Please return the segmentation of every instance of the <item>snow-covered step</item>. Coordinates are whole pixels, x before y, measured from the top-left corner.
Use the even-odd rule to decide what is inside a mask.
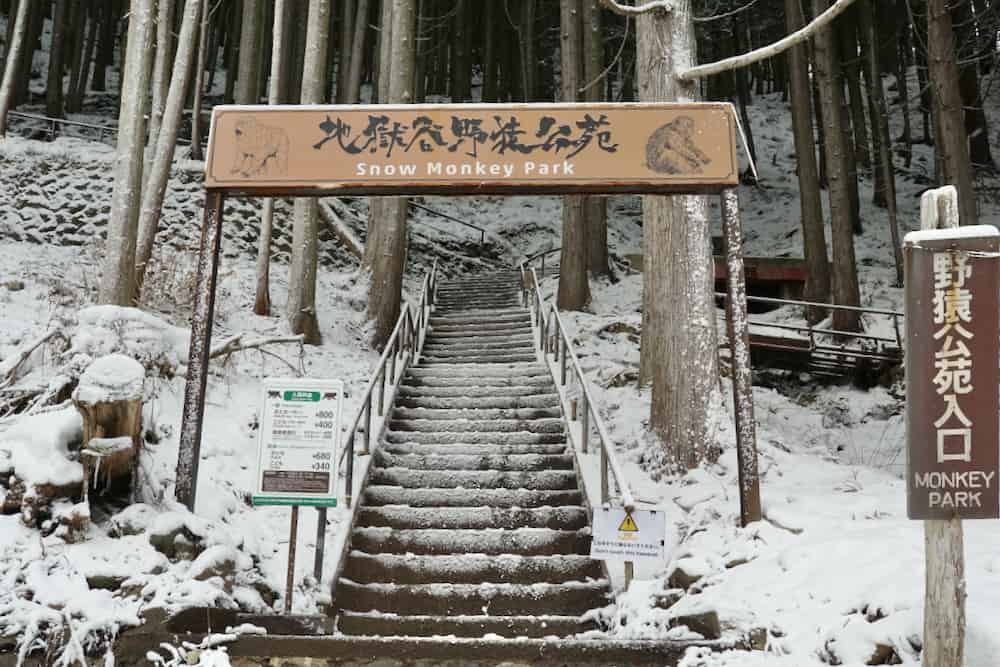
[[[521,308],[521,301],[519,297],[515,297],[503,299],[473,299],[456,297],[440,299],[435,301],[434,315],[450,314],[478,313],[487,314],[491,311],[517,309]]]
[[[336,602],[343,608],[354,611],[378,611],[386,613],[425,615],[441,614],[448,615],[479,614],[500,615],[556,614],[567,615],[580,615],[592,609],[604,606],[608,603],[608,585],[606,581],[584,582],[572,582],[557,584],[541,583],[528,586],[517,584],[449,584],[443,583],[408,585],[384,584],[359,584],[346,579],[338,581]]]
[[[533,362],[537,358],[534,352],[517,353],[507,351],[495,354],[483,353],[475,355],[468,355],[460,353],[455,354],[444,352],[425,351],[421,356],[421,363],[437,362],[451,364],[492,363]]]
[[[479,432],[502,433],[521,432],[525,431],[531,433],[564,433],[564,427],[562,419],[558,418],[525,420],[519,419],[461,420],[454,421],[430,419],[394,419],[389,420],[389,428],[393,431],[454,432]]]
[[[441,350],[471,352],[505,350],[534,351],[534,341],[529,335],[513,338],[506,337],[496,340],[478,340],[474,338],[462,339],[429,339],[425,341],[424,353]]]
[[[566,442],[566,436],[565,432],[551,433],[543,433],[524,431],[500,432],[476,431],[412,431],[390,430],[384,434],[386,441],[390,443],[421,443],[442,445],[455,444],[523,445],[528,444],[561,444]]]
[[[544,391],[545,387],[515,384],[508,384],[504,386],[413,386],[406,384],[401,384],[396,397],[402,402],[425,398],[445,400],[453,398],[460,400],[473,400],[477,398],[491,397],[499,400],[509,398],[527,402],[538,398],[557,396],[554,392]]]
[[[423,584],[446,582],[454,584],[509,583],[531,584],[540,583],[560,583],[574,581],[600,580],[604,577],[598,562],[586,556],[570,555],[521,557],[505,555],[497,556],[474,556],[464,555],[422,556],[390,554],[371,554],[351,550],[342,577],[360,584],[376,583]]]
[[[401,455],[381,450],[377,455],[376,463],[381,467],[390,468],[405,468],[417,470],[490,470],[523,471],[573,470],[573,456],[569,454],[550,455],[528,454],[502,455],[465,455],[455,454],[445,455],[423,454],[411,454]]]
[[[355,612],[345,611],[339,616],[337,629],[342,633],[349,635],[428,636],[482,637],[486,635],[496,635],[506,637],[518,637],[539,638],[552,636],[563,637],[596,629],[594,622],[580,617],[560,615],[501,616],[468,615],[448,616],[382,614],[378,612]]]
[[[462,508],[413,507],[382,506],[360,508],[356,522],[359,527],[389,527],[395,529],[425,529],[429,528],[470,529],[500,528],[504,529],[527,528],[546,528],[558,530],[578,530],[587,527],[588,517],[584,507],[575,506],[524,508],[472,507]]]
[[[440,396],[428,394],[407,394],[396,397],[396,406],[408,408],[443,409],[483,409],[558,408],[559,404],[559,396],[555,393],[532,394],[527,396],[511,395],[496,395],[491,391],[486,391],[478,395],[458,395]]]
[[[364,492],[364,504],[370,506],[448,507],[477,507],[526,508],[576,506],[582,503],[583,499],[580,490],[550,491],[519,489],[442,489],[438,488],[416,489],[406,489],[396,486],[369,485]]]
[[[568,490],[577,488],[576,471],[555,470],[533,471],[473,470],[417,470],[406,468],[393,467],[391,468],[374,468],[370,474],[370,483],[408,488],[454,488],[477,489],[485,488],[502,489]]]
[[[422,362],[418,365],[410,368],[407,373],[407,378],[443,377],[464,378],[486,378],[500,380],[504,379],[545,378],[552,382],[551,375],[547,367],[534,361],[529,363],[456,364],[440,364],[426,365]]]
[[[483,407],[455,408],[397,407],[392,413],[392,419],[415,420],[468,420],[472,421],[495,420],[522,420],[557,419],[562,416],[561,409],[557,407],[521,408],[489,408]]]
[[[537,454],[542,455],[562,455],[567,449],[567,443],[555,444],[479,444],[459,442],[451,443],[432,444],[412,442],[401,442],[395,443],[387,442],[380,447],[380,452],[402,455],[416,454],[425,455],[443,455],[448,457],[461,456],[489,456]]]
[[[352,548],[371,553],[388,553],[425,555],[462,553],[495,555],[512,554],[527,556],[540,555],[569,554],[589,555],[591,538],[590,530],[566,531],[541,528],[524,528],[512,530],[492,529],[477,530],[429,529],[396,530],[389,528],[359,527],[352,530]]]
[[[457,328],[451,331],[432,331],[428,334],[427,341],[443,341],[451,339],[466,340],[488,340],[492,339],[505,340],[515,339],[514,337],[533,339],[534,337],[531,327],[527,328],[520,328],[511,331],[497,330],[480,330],[475,332],[471,332],[461,328]]]
[[[521,308],[510,310],[499,310],[491,314],[479,315],[473,315],[465,313],[458,313],[443,315],[432,314],[430,321],[432,329],[437,326],[491,325],[505,323],[530,324],[531,318],[529,314]]]

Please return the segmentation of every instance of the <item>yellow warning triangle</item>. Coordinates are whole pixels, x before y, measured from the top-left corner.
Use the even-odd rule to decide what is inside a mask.
[[[624,519],[619,526],[618,531],[625,532],[638,532],[639,529],[635,522],[630,513],[626,513],[626,515]]]

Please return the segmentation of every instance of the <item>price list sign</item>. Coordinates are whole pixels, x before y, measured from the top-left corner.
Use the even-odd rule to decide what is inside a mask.
[[[337,453],[344,391],[342,380],[269,379],[264,381],[258,447],[257,481],[252,499],[254,505],[302,505],[322,507],[336,507]]]

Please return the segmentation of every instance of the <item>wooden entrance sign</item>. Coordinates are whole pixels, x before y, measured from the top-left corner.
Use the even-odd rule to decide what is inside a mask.
[[[216,106],[213,111],[204,187],[252,195],[325,194],[458,194],[673,193],[713,192],[738,185],[734,114],[730,104],[633,104],[434,105],[380,106]]]
[[[727,269],[727,301],[740,481],[741,521],[744,525],[761,518],[758,482],[741,223],[736,186],[740,185],[736,150],[736,115],[731,104],[614,103],[608,104],[308,106],[216,106],[213,111],[204,183],[206,193],[175,489],[176,499],[194,511],[225,196],[307,196],[439,194],[443,195],[592,194],[720,194]],[[321,580],[326,518],[321,506],[317,532],[316,578]]]

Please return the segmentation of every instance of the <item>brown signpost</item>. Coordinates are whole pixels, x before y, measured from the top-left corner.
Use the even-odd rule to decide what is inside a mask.
[[[734,115],[730,104],[634,104],[435,105],[373,106],[216,106],[213,112],[204,186],[253,195],[308,194],[387,194],[387,190],[409,194],[510,194],[566,192],[613,193],[715,192],[738,184]]]
[[[983,226],[980,235],[968,236],[968,228],[957,228],[950,237],[941,237],[941,231],[910,233],[904,248],[906,272],[906,356],[908,447],[907,508],[910,519],[1000,518],[1000,444],[1000,315],[997,308],[1000,285],[1000,234],[993,226]]]
[[[994,226],[959,227],[959,204],[956,188],[948,186],[923,193],[921,205],[921,231],[908,234],[904,242],[906,281],[906,418],[908,453],[907,482],[908,517],[924,520],[926,566],[922,660],[923,667],[960,667],[964,664],[965,612],[964,542],[962,518],[996,518],[1000,512],[997,488],[1000,466],[998,444],[1000,401],[1000,234]]]

